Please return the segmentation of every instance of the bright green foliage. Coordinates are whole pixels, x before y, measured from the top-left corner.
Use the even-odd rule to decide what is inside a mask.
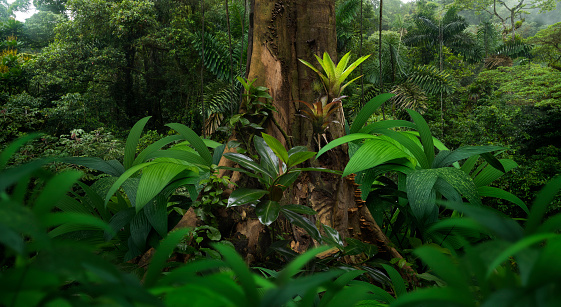
[[[332,99],[338,98],[346,87],[359,78],[360,76],[355,78],[348,82],[342,85],[345,80],[351,73],[355,69],[371,55],[362,56],[347,67],[350,57],[350,52],[343,56],[337,65],[335,65],[328,53],[324,52],[323,59],[314,54],[323,71],[323,73],[311,64],[303,60],[299,59],[299,60],[318,74],[322,81],[327,95]]]
[[[378,96],[370,101],[358,115],[350,130],[351,133],[331,142],[318,152],[318,156],[336,146],[349,142],[358,148],[351,157],[342,175],[366,171],[363,175],[369,177],[363,183],[363,198],[367,195],[374,180],[380,175],[389,171],[393,171],[401,174],[398,185],[400,191],[407,193],[408,206],[404,209],[409,210],[420,228],[427,226],[438,219],[438,208],[435,203],[438,198],[443,197],[450,201],[461,202],[464,197],[473,205],[480,205],[481,201],[476,183],[469,175],[469,170],[461,170],[457,162],[473,156],[480,155],[491,165],[504,174],[505,166],[489,153],[504,149],[496,146],[465,146],[451,151],[437,140],[433,138],[427,124],[420,114],[411,110],[407,110],[415,123],[398,120],[383,121],[374,123],[362,128],[368,117],[392,95]],[[405,127],[417,130],[413,132],[391,130],[400,127]],[[357,140],[365,140],[364,143],[356,143]],[[436,155],[435,146],[439,150]]]
[[[129,231],[128,246],[129,250],[125,258],[130,260],[143,252],[150,235],[158,237],[165,237],[168,230],[168,200],[179,187],[186,187],[193,202],[198,196],[197,186],[204,173],[208,174],[213,164],[217,164],[219,160],[224,147],[214,142],[203,140],[189,128],[180,124],[168,124],[180,135],[171,135],[157,141],[147,147],[137,155],[136,150],[143,129],[150,117],[146,117],[137,123],[131,130],[126,142],[123,163],[116,160],[105,161],[99,158],[66,158],[66,162],[82,165],[104,173],[111,176],[99,179],[93,188],[98,193],[103,207],[109,207],[114,213],[109,223],[113,229],[118,230],[127,225]],[[207,147],[207,142],[210,147],[220,147],[213,157]],[[168,149],[162,150],[166,145],[178,141],[184,141]],[[112,197],[121,187],[125,193],[127,200],[118,192],[116,198]],[[105,238],[111,239],[112,235]]]
[[[43,304],[52,304],[60,306],[93,306],[101,304],[127,305],[137,303],[142,304],[159,305],[158,300],[147,292],[135,278],[121,272],[114,266],[91,251],[92,246],[88,246],[85,242],[79,243],[66,235],[74,231],[113,231],[106,223],[87,212],[76,210],[71,212],[51,211],[54,207],[60,207],[65,201],[66,194],[81,176],[81,172],[71,171],[54,175],[40,169],[50,160],[39,160],[12,168],[5,169],[6,164],[19,147],[38,135],[30,135],[16,141],[0,153],[0,175],[2,179],[0,190],[0,241],[2,247],[2,269],[0,273],[0,305],[13,306],[35,306]],[[34,182],[33,188],[28,190],[28,186]]]
[[[472,87],[479,87],[479,92],[486,92],[492,90],[492,96],[488,97],[491,101],[508,101],[509,104],[544,106],[557,107],[561,106],[561,73],[553,69],[539,66],[539,65],[530,64],[525,66],[503,67],[493,70],[482,72]]]
[[[322,168],[299,168],[295,166],[308,160],[314,156],[315,152],[307,151],[307,148],[303,146],[298,146],[287,151],[279,141],[269,135],[262,133],[262,137],[254,137],[254,146],[260,158],[259,163],[247,156],[237,153],[224,153],[225,157],[239,164],[242,168],[225,168],[238,171],[255,178],[262,184],[265,189],[257,189],[241,188],[237,189],[233,192],[228,200],[228,207],[244,205],[250,204],[256,206],[256,212],[261,223],[267,225],[269,225],[277,219],[280,212],[298,212],[304,210],[308,215],[314,211],[306,207],[293,205],[293,207],[285,206],[281,207],[280,202],[283,196],[283,192],[294,183],[302,171],[312,171],[337,172]]]
[[[314,134],[321,134],[325,132],[325,131],[331,123],[335,123],[338,121],[330,120],[328,119],[331,114],[341,107],[341,100],[336,100],[326,104],[325,105],[321,100],[311,104],[300,100],[308,109],[304,109],[300,110],[306,115],[301,115],[311,121]]]
[[[561,71],[561,22],[551,25],[545,29],[541,30],[533,37],[529,39],[529,42],[536,45],[532,52],[538,59],[545,62],[551,67]]]
[[[533,204],[524,228],[512,219],[486,208],[468,206],[461,204],[444,203],[447,207],[462,212],[465,217],[446,220],[434,225],[432,229],[439,228],[448,229],[450,234],[468,242],[467,233],[480,233],[491,238],[475,245],[466,245],[461,252],[427,245],[415,250],[416,254],[430,267],[432,275],[438,276],[445,285],[416,290],[398,299],[392,306],[425,306],[429,304],[464,306],[555,306],[561,303],[561,298],[558,291],[561,287],[560,281],[558,277],[561,272],[561,263],[557,256],[561,251],[561,241],[558,233],[561,215],[543,218],[548,206],[560,189],[561,185],[561,177],[557,177],[542,189]],[[442,243],[447,246],[447,242]]]

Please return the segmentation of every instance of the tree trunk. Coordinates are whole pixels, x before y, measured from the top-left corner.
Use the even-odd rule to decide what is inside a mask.
[[[303,105],[299,101],[315,102],[319,94],[313,92],[312,85],[318,75],[297,60],[302,58],[310,63],[318,63],[313,55],[321,56],[326,51],[336,60],[335,0],[283,1],[255,0],[252,12],[253,17],[252,28],[253,32],[248,80],[258,79],[254,85],[268,87],[276,111],[274,117],[280,128],[270,121],[266,128],[267,133],[273,135],[287,147],[301,145],[306,146],[311,150],[316,150],[311,125],[305,118],[296,116]],[[380,234],[385,237],[368,212],[366,207],[359,206],[355,200],[354,180],[327,173],[310,172],[302,174],[296,183],[286,191],[282,203],[306,205],[317,211],[317,215],[309,217],[313,223],[318,222],[336,229],[343,238],[353,237],[368,242],[377,243]],[[270,238],[265,227],[250,218],[238,222],[234,229],[246,237],[247,247],[241,250],[247,251],[247,260],[259,259],[264,253],[263,239]],[[276,226],[283,234],[290,233],[291,247],[298,252],[306,250],[313,242],[306,233],[280,219]],[[341,146],[325,154],[311,164],[332,169],[342,170],[348,161],[347,147]],[[331,124],[325,136],[330,141],[344,135],[343,124]],[[335,115],[340,123],[344,123],[343,109]],[[233,174],[232,181],[241,180],[240,174]],[[391,257],[400,257],[397,252],[390,251]],[[291,140],[284,139],[281,128]],[[239,216],[247,216],[252,213],[244,212]],[[221,164],[228,163],[224,158]]]

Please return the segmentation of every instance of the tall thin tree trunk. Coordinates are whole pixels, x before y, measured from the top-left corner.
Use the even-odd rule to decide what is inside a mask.
[[[380,91],[383,91],[383,78],[382,51],[382,38],[383,8],[383,0],[380,0],[379,17],[379,52],[378,56],[379,66],[379,81]],[[385,114],[385,109],[383,105],[382,108],[383,117],[384,121],[386,119]]]

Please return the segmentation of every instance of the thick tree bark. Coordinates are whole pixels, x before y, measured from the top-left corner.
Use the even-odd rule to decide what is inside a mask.
[[[299,101],[315,102],[319,95],[313,91],[312,85],[318,75],[297,60],[302,58],[310,63],[317,63],[314,55],[320,56],[327,51],[335,61],[336,55],[335,0],[281,1],[254,0],[252,34],[252,44],[248,80],[257,79],[255,85],[268,87],[277,111],[274,116],[278,126],[269,121],[266,131],[287,146],[305,145],[311,150],[317,151],[310,123],[304,118],[297,115],[303,106]],[[293,186],[285,192],[283,204],[298,204],[307,205],[319,213],[309,218],[314,222],[318,221],[337,230],[343,238],[352,237],[374,243],[380,242],[380,235],[385,237],[365,207],[356,205],[354,181],[331,174],[313,172],[302,174]],[[266,232],[265,227],[251,219],[236,225],[236,231],[247,237],[247,250],[249,259],[259,258],[264,249],[259,238]],[[342,170],[348,161],[347,147],[341,146],[327,153],[312,165],[338,170]],[[290,233],[292,237],[291,247],[298,252],[306,250],[313,242],[304,231],[285,222],[280,221],[278,226],[283,233]],[[344,135],[343,124],[331,124],[326,136],[329,141]],[[342,108],[336,116],[339,123],[344,123]],[[291,140],[285,140],[280,129],[284,130]],[[400,256],[397,252],[390,251],[393,257]],[[233,182],[241,178],[234,173]]]

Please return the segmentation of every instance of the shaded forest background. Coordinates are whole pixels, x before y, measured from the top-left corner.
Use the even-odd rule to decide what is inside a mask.
[[[429,305],[439,298],[464,305],[498,301],[501,293],[511,292],[503,304],[554,306],[558,302],[559,240],[561,152],[561,2],[550,0],[520,1],[456,0],[383,1],[349,0],[323,1],[334,8],[337,47],[334,62],[360,59],[347,80],[358,78],[341,92],[328,90],[320,78],[309,85],[318,101],[292,102],[296,116],[311,127],[309,144],[293,144],[273,114],[283,113],[263,86],[267,75],[248,81],[252,33],[252,1],[238,0],[0,0],[0,197],[0,276],[6,286],[0,304],[25,305],[62,301],[95,304],[110,296],[110,302],[178,305],[190,295],[192,300],[229,300],[231,306],[313,305],[341,306],[346,298],[400,306],[419,300]],[[356,203],[342,210],[344,216],[355,218],[356,225],[342,230],[322,220],[323,210],[286,200],[308,187],[310,203],[313,189],[330,180],[352,188]],[[347,138],[347,147],[329,152],[334,127]],[[37,12],[23,22],[14,19],[14,12],[27,10],[33,4]],[[284,1],[276,1],[271,22],[288,10]],[[330,160],[340,171],[318,169]],[[112,284],[126,285],[127,291],[115,292]],[[35,276],[46,276],[44,284],[31,282]],[[278,130],[274,138],[260,132]],[[317,42],[310,40],[305,42],[311,51]],[[315,76],[311,61],[306,74]],[[181,268],[173,270],[167,256]],[[326,94],[334,103],[320,101]],[[215,283],[233,291],[220,291]]]
[[[35,1],[38,12],[22,23],[8,16],[14,10],[25,9],[31,1],[4,2],[0,7],[2,63],[0,79],[2,146],[30,131],[42,131],[47,134],[41,144],[31,145],[17,161],[23,162],[37,156],[82,155],[115,158],[123,154],[119,144],[135,122],[145,116],[154,116],[145,139],[146,145],[166,132],[164,123],[179,122],[223,142],[232,128],[228,123],[239,107],[242,86],[234,77],[245,76],[249,12],[243,1],[231,1],[228,14],[230,22],[229,30],[223,1],[209,1],[202,7],[200,1]],[[540,12],[540,7],[517,14],[515,29],[502,25],[499,19],[484,11],[451,9],[452,1],[416,2],[384,1],[382,26],[382,65],[378,64],[379,36],[378,1],[365,1],[361,16],[360,1],[337,1],[337,49],[340,56],[349,51],[354,55],[374,54],[354,75],[365,76],[346,90],[344,103],[347,119],[351,123],[356,110],[378,93],[392,92],[398,95],[385,109],[389,118],[402,118],[406,107],[423,112],[435,135],[453,149],[463,145],[504,145],[510,148],[508,152],[522,166],[501,181],[501,187],[513,191],[526,201],[550,178],[560,170],[559,72],[560,68],[558,10]],[[453,30],[439,40],[439,26]],[[438,47],[441,41],[443,46],[441,60]],[[444,93],[442,110],[440,103],[440,92]],[[204,8],[204,36],[201,28]],[[206,58],[202,62],[203,46]]]

